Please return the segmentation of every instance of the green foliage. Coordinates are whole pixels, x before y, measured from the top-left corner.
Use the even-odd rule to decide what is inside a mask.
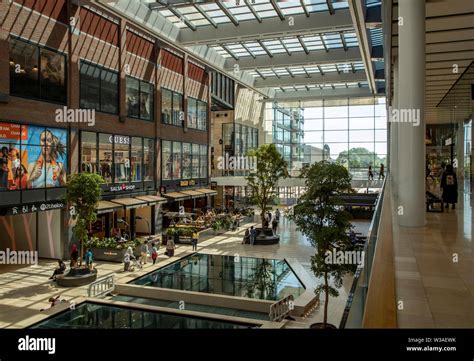
[[[366,168],[370,165],[375,168],[379,168],[380,164],[385,162],[385,158],[379,158],[376,153],[370,151],[365,148],[361,147],[352,148],[348,151],[341,152],[336,160],[337,163],[345,165],[348,163],[349,168]]]
[[[334,251],[352,251],[352,244],[348,234],[352,226],[350,222],[350,215],[341,205],[340,195],[351,191],[351,177],[346,168],[339,164],[323,161],[313,164],[304,171],[307,190],[294,208],[294,214],[289,217],[296,223],[297,227],[309,240],[317,252],[311,258],[312,270],[316,277],[324,279],[324,283],[318,286],[315,291],[318,295],[323,290],[326,294],[326,298],[324,318],[324,323],[327,323],[327,310],[328,296],[338,296],[338,288],[341,287],[344,275],[355,270],[355,265],[339,264],[326,262],[326,253]],[[335,285],[329,284],[331,279]]]
[[[251,200],[253,204],[257,205],[262,212],[266,212],[268,203],[276,197],[276,191],[278,180],[288,176],[288,165],[276,148],[274,144],[264,144],[257,149],[249,151],[249,156],[254,156],[257,160],[257,165],[255,173],[251,173],[246,179],[251,190],[252,194]]]
[[[138,239],[125,242],[118,242],[114,237],[106,238],[91,237],[84,242],[85,247],[88,248],[114,249],[120,250],[121,249],[127,249],[130,245],[133,249],[139,246],[142,242]]]
[[[91,173],[80,173],[70,176],[69,181],[68,179],[65,199],[73,208],[71,214],[76,223],[73,229],[74,233],[81,243],[81,254],[80,259],[82,260],[83,247],[82,246],[83,241],[87,239],[89,227],[97,219],[96,208],[101,196],[101,184],[105,181],[100,175]]]

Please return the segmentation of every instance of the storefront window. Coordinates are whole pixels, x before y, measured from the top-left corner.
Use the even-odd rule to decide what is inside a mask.
[[[124,144],[115,142],[114,157],[115,182],[130,182],[130,168],[131,164],[129,156],[129,144]]]
[[[162,179],[165,180],[171,180],[172,178],[172,172],[173,158],[171,150],[171,142],[169,141],[162,141],[162,147],[161,151],[162,157]]]
[[[155,160],[154,153],[154,143],[155,143],[153,139],[144,139],[144,161],[143,165],[144,169],[144,180],[147,181],[153,181],[155,177],[154,176],[154,158]]]
[[[154,84],[148,83],[141,81],[140,84],[140,119],[150,120],[154,119],[153,118],[153,106]]]
[[[208,169],[207,149],[207,145],[200,145],[200,156],[201,160],[200,165],[200,178],[207,178],[208,174],[207,175]]]
[[[98,173],[97,164],[97,134],[90,132],[82,132],[81,135],[82,146],[81,149],[81,158],[82,156],[81,165],[81,171],[89,173]]]
[[[192,178],[199,178],[199,170],[200,152],[200,148],[198,144],[192,144]]]
[[[180,179],[181,175],[181,145],[183,145],[179,142],[173,142],[172,147],[172,152],[173,156],[172,157],[173,161],[172,178],[173,179]]]
[[[33,44],[28,43],[17,39],[12,39],[10,45],[10,83],[11,93],[15,95],[36,98],[54,102],[62,103],[66,103],[66,61],[65,56],[57,52],[45,49]]]
[[[86,132],[82,132],[81,135],[82,142],[81,147],[81,158],[82,160],[81,171],[88,172],[96,172],[104,178],[106,183],[138,182],[154,180],[154,139],[149,138],[133,137],[100,133],[98,135],[99,142],[97,147],[96,138],[98,133]],[[98,149],[98,164],[95,156]]]
[[[189,143],[182,143],[182,179],[190,179],[191,177],[191,144]]]
[[[112,158],[113,160],[112,153],[112,142],[110,139],[110,135],[106,134],[99,134],[99,173],[104,179],[106,183],[112,183]]]
[[[31,189],[49,187],[60,187],[66,185],[67,163],[67,131],[64,129],[48,128],[6,123],[0,123],[0,137],[1,141],[0,146],[1,150],[0,157],[0,191],[10,190]]]
[[[143,153],[143,138],[133,137],[131,147],[131,182],[142,182],[142,175]]]

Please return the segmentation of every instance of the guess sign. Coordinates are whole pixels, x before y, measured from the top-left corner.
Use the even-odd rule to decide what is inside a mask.
[[[130,143],[130,137],[124,136],[116,136],[118,135],[112,136],[113,135],[109,136],[109,142],[115,144],[120,144],[129,145]]]

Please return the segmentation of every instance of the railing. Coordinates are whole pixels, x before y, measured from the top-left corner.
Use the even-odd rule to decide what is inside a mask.
[[[362,328],[364,313],[367,299],[368,287],[371,274],[375,250],[379,231],[379,227],[384,198],[386,181],[384,180],[380,193],[376,203],[374,212],[367,236],[367,240],[364,246],[364,260],[363,264],[359,265],[354,275],[354,278],[339,327],[340,328]]]
[[[114,291],[115,287],[115,284],[114,275],[109,275],[111,276],[107,276],[95,281],[89,285],[88,290],[88,297],[101,297],[106,295]]]
[[[291,311],[294,307],[294,299],[293,295],[290,295],[272,304],[270,307],[269,317],[270,321],[277,322],[282,320],[287,316],[289,315]]]

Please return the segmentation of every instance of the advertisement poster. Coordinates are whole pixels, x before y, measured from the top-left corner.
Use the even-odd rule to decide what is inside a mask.
[[[63,129],[49,128],[6,123],[0,123],[0,146],[1,150],[0,159],[0,191],[10,190],[31,189],[50,187],[57,187],[64,186],[66,182],[67,162],[67,131]]]

